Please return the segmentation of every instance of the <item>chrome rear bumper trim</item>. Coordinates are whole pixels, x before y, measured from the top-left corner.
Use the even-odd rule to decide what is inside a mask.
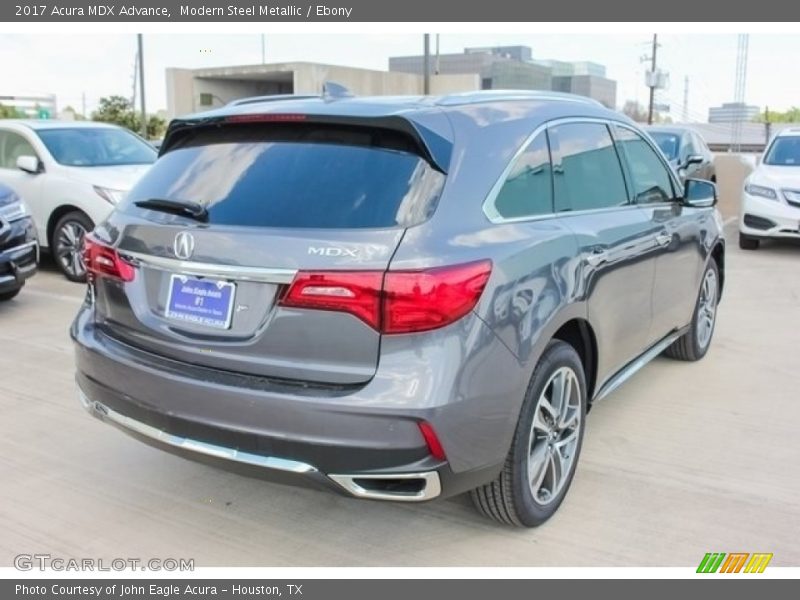
[[[316,473],[317,469],[311,465],[297,461],[274,457],[258,455],[230,448],[173,435],[126,416],[98,402],[94,402],[87,398],[83,392],[79,391],[79,396],[81,403],[87,411],[96,415],[121,427],[170,446],[236,462],[275,470],[300,474],[307,474]]]

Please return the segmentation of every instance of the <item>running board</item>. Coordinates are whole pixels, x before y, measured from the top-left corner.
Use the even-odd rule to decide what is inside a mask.
[[[681,330],[668,336],[657,343],[644,353],[627,365],[604,384],[594,397],[594,402],[601,400],[607,396],[630,378],[643,367],[659,355],[668,347],[685,333],[685,330]]]

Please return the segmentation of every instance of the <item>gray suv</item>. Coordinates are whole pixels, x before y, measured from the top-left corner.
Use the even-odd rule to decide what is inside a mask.
[[[288,97],[244,102],[172,122],[155,165],[86,241],[85,258],[90,280],[86,300],[72,326],[81,402],[94,416],[165,450],[276,480],[318,486],[358,498],[415,502],[470,492],[480,512],[499,521],[518,526],[538,526],[558,509],[574,477],[589,408],[660,352],[681,360],[699,360],[708,351],[724,276],[724,246],[713,183],[689,179],[682,187],[659,149],[630,120],[585,98],[538,92],[487,92],[437,97]]]

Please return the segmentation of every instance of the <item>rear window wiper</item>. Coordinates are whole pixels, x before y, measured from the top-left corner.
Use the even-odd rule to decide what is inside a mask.
[[[199,203],[188,201],[180,201],[167,199],[153,198],[134,202],[135,206],[142,208],[177,214],[195,219],[204,222],[208,221],[208,212],[206,208]]]

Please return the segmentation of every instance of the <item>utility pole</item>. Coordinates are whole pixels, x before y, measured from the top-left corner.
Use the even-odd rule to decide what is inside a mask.
[[[656,78],[657,56],[657,50],[658,46],[657,39],[657,34],[653,35],[651,62],[651,72],[653,77]],[[648,124],[652,124],[653,121],[655,90],[655,80],[650,87],[648,117]]]
[[[261,63],[265,65],[265,34],[261,34]]]
[[[685,75],[684,83],[683,108],[682,119],[685,124],[689,121],[689,110],[688,106],[689,100],[689,77]]]
[[[771,124],[770,119],[769,108],[767,105],[765,108],[765,144],[768,145],[771,137]]]
[[[423,42],[424,40],[423,77],[423,91],[424,95],[429,95],[430,91],[430,34],[425,33]]]
[[[139,88],[141,104],[141,134],[144,139],[147,139],[147,124],[145,98],[144,71],[143,42],[143,34],[137,34],[138,54],[139,76]]]
[[[85,120],[86,116],[86,94],[84,91],[82,94],[82,113],[81,113]]]
[[[436,33],[436,41],[435,50],[436,56],[434,72],[435,75],[438,75],[440,71],[440,34]]]

